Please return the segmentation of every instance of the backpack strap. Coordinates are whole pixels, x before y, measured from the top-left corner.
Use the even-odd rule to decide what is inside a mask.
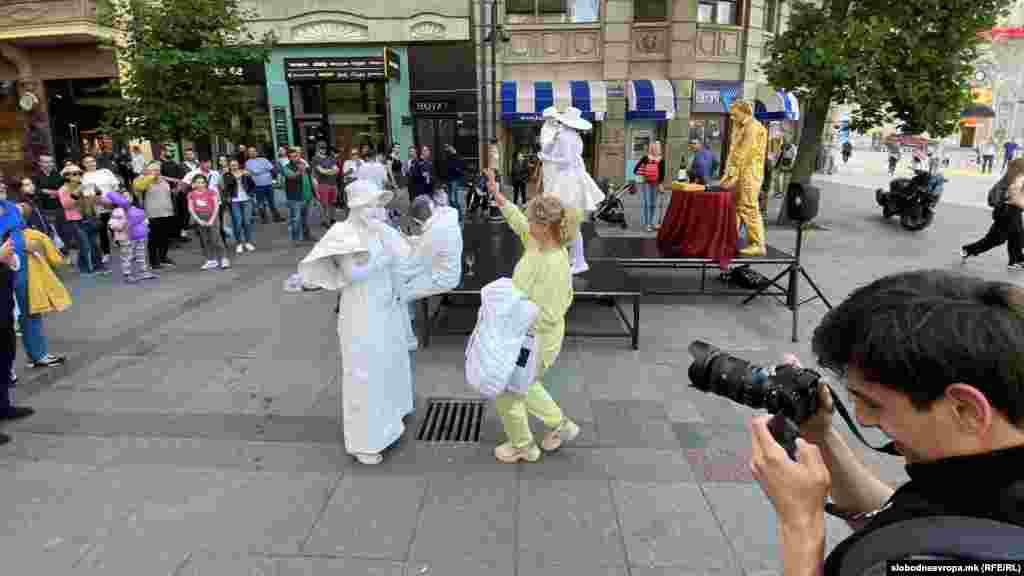
[[[982,518],[958,516],[928,516],[894,523],[870,532],[861,538],[843,554],[839,572],[840,576],[859,576],[885,569],[885,562],[905,559],[912,556],[937,556],[946,558],[991,561],[1024,560],[1024,527]]]

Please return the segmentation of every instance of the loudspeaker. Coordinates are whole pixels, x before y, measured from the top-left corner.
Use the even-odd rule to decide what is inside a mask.
[[[820,193],[820,189],[807,183],[795,182],[791,182],[788,187],[785,200],[787,217],[791,220],[799,222],[807,222],[813,220],[817,215],[819,207]]]

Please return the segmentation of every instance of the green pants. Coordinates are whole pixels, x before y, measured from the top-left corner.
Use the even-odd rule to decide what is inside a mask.
[[[562,411],[543,386],[542,377],[557,356],[557,352],[549,358],[540,358],[540,375],[529,387],[526,395],[507,393],[500,394],[495,401],[496,410],[502,421],[504,429],[510,443],[517,448],[522,448],[530,445],[534,442],[532,433],[530,429],[528,415],[532,414],[539,419],[549,428],[554,429],[562,423],[563,417]]]

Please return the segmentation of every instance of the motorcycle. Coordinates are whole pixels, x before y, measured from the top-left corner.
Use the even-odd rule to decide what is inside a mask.
[[[888,190],[880,188],[876,190],[876,201],[883,209],[883,218],[887,219],[899,214],[901,226],[906,230],[917,231],[927,228],[933,221],[935,208],[941,197],[946,179],[940,175],[917,169],[912,178],[897,178],[891,181]]]

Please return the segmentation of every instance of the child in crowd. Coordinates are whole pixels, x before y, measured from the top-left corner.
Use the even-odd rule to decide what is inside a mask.
[[[536,380],[530,385],[526,394],[502,393],[495,400],[496,409],[501,418],[508,441],[495,449],[495,456],[500,462],[513,463],[522,460],[533,462],[540,458],[541,452],[534,440],[527,417],[531,414],[540,419],[549,429],[540,446],[546,451],[553,451],[577,437],[580,431],[578,425],[566,417],[544,387],[542,380],[544,374],[554,363],[560,351],[565,332],[565,317],[574,297],[566,246],[576,238],[578,211],[565,208],[557,197],[547,195],[535,198],[528,203],[525,216],[513,203],[509,203],[498,190],[494,170],[487,172],[487,186],[506,220],[523,244],[524,252],[516,266],[512,277],[513,285],[538,307],[540,312],[534,327],[539,359]]]
[[[198,226],[198,232],[201,238],[206,262],[201,269],[208,270],[220,268],[227,269],[231,267],[219,234],[218,217],[220,206],[220,199],[217,191],[209,189],[207,178],[201,174],[197,174],[191,179],[192,189],[188,194],[188,209],[193,220]]]
[[[105,192],[103,198],[105,203],[114,209],[111,215],[109,226],[120,248],[123,280],[127,283],[134,283],[140,280],[157,279],[157,275],[151,272],[147,263],[147,242],[149,231],[148,223],[144,210],[131,204],[130,200],[122,194],[115,192]]]

